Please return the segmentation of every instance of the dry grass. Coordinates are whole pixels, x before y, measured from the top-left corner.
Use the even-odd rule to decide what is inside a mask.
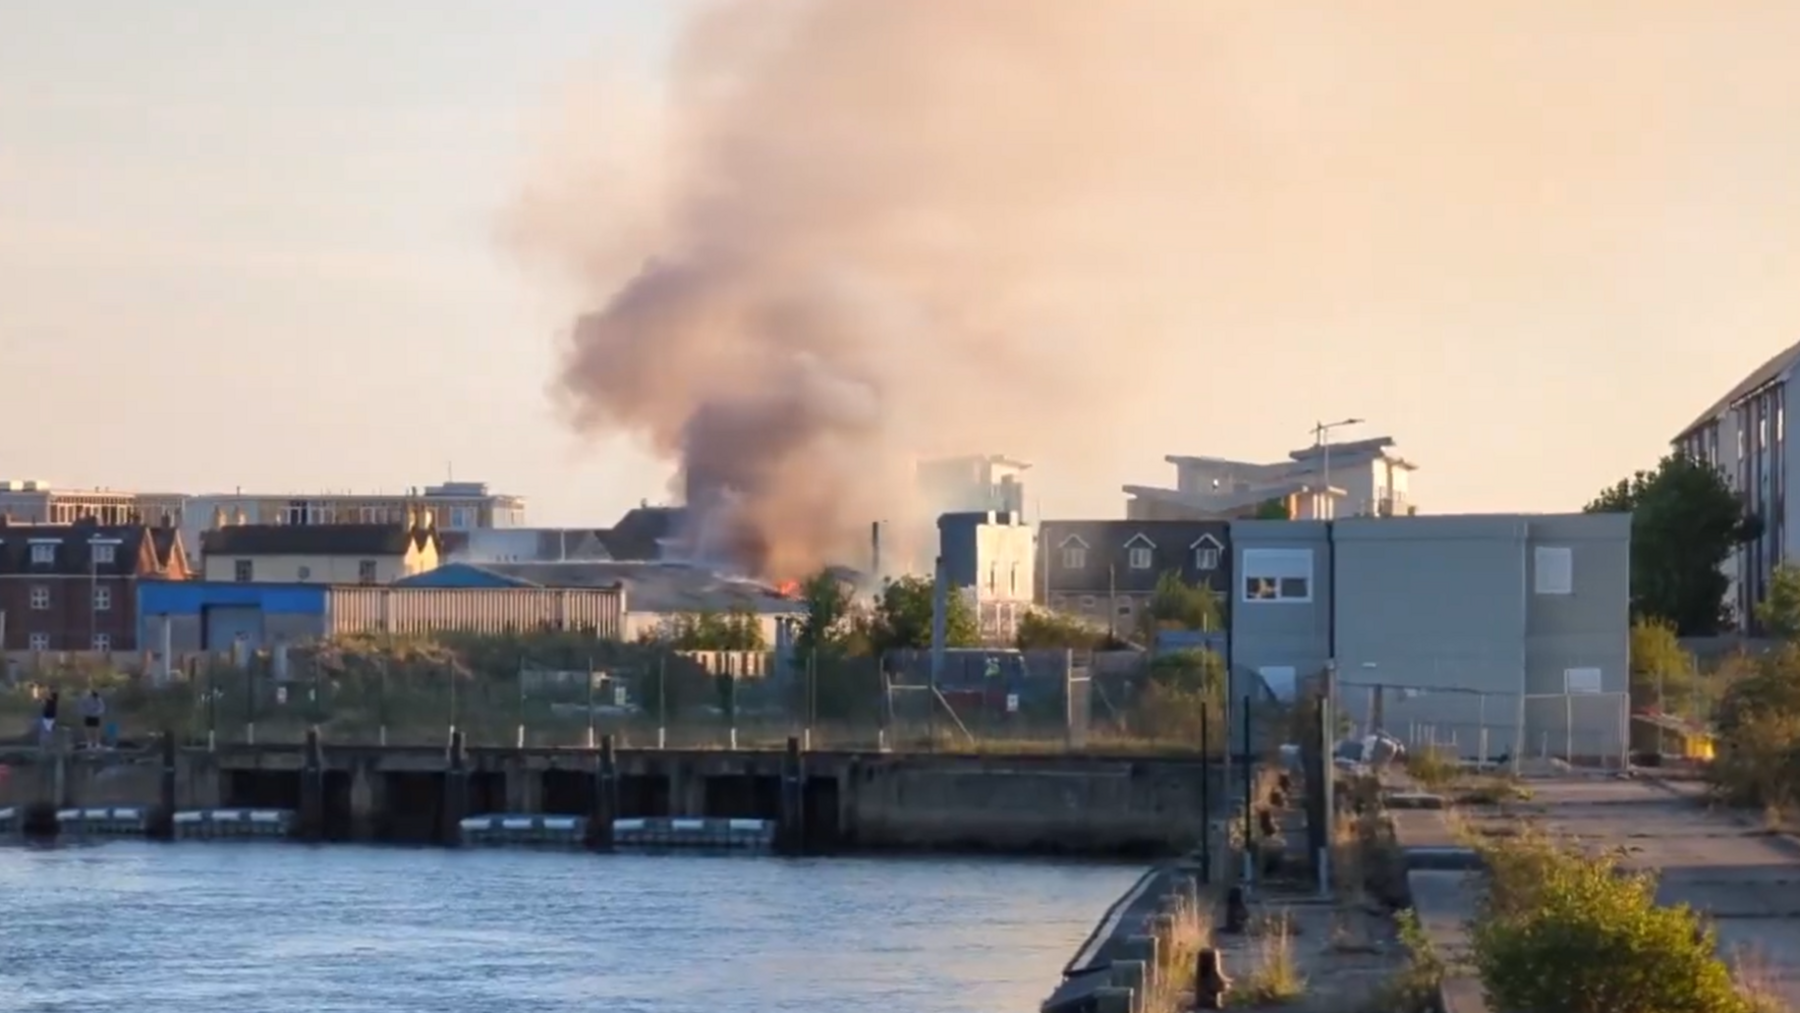
[[[1427,747],[1407,752],[1405,763],[1407,773],[1423,788],[1436,792],[1448,787],[1459,778],[1462,772],[1460,765],[1448,755]]]
[[[1283,912],[1277,916],[1265,919],[1255,950],[1256,964],[1244,978],[1239,990],[1233,994],[1239,1004],[1258,1007],[1292,1003],[1305,994],[1307,982],[1300,970],[1294,947],[1291,919]]]
[[[1210,906],[1191,895],[1184,894],[1173,911],[1174,921],[1172,934],[1159,942],[1156,986],[1144,1005],[1144,1013],[1181,1013],[1191,1001],[1198,954],[1204,948],[1213,944],[1213,929]]]
[[[1789,1006],[1783,997],[1778,974],[1774,965],[1760,949],[1742,948],[1732,954],[1730,964],[1733,981],[1749,1013],[1789,1013]]]

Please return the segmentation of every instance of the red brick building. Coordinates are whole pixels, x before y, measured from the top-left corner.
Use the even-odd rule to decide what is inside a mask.
[[[174,526],[102,525],[89,521],[72,524],[17,524],[0,517],[0,646],[9,651],[137,651],[137,587],[140,580],[188,580],[190,567]]]

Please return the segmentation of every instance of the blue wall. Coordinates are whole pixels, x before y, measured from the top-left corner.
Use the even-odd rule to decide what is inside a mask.
[[[138,586],[138,615],[143,616],[159,615],[198,616],[205,608],[219,606],[259,607],[267,614],[325,615],[328,586],[299,584],[270,584],[194,581],[141,581]]]

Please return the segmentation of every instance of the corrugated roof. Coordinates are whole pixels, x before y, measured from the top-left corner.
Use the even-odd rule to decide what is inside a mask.
[[[1719,400],[1714,403],[1672,438],[1678,441],[1717,417],[1733,404],[1765,385],[1775,380],[1800,361],[1800,341],[1777,354],[1750,373]]]
[[[582,562],[510,563],[475,564],[476,568],[509,579],[549,588],[577,588],[625,586],[627,608],[635,612],[668,613],[716,612],[745,607],[759,612],[790,614],[804,609],[803,603],[784,595],[770,586],[753,581],[722,576],[704,568],[671,563],[594,561]]]

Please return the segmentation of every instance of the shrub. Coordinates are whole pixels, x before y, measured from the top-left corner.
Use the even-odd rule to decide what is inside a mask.
[[[1453,759],[1427,747],[1406,753],[1406,767],[1408,774],[1422,786],[1435,791],[1442,790],[1454,782],[1461,773],[1460,767]]]
[[[1490,1004],[1497,1009],[1555,1013],[1746,1013],[1749,1007],[1736,990],[1728,967],[1716,955],[1714,935],[1685,907],[1657,907],[1653,879],[1643,874],[1621,872],[1611,859],[1585,857],[1536,839],[1492,848],[1497,858],[1513,858],[1495,871],[1486,905],[1470,926],[1473,961]]]
[[[1241,992],[1243,1000],[1258,1006],[1277,1005],[1293,1002],[1304,994],[1307,982],[1300,971],[1293,947],[1291,921],[1284,912],[1266,920],[1258,933],[1257,963],[1245,979]]]

